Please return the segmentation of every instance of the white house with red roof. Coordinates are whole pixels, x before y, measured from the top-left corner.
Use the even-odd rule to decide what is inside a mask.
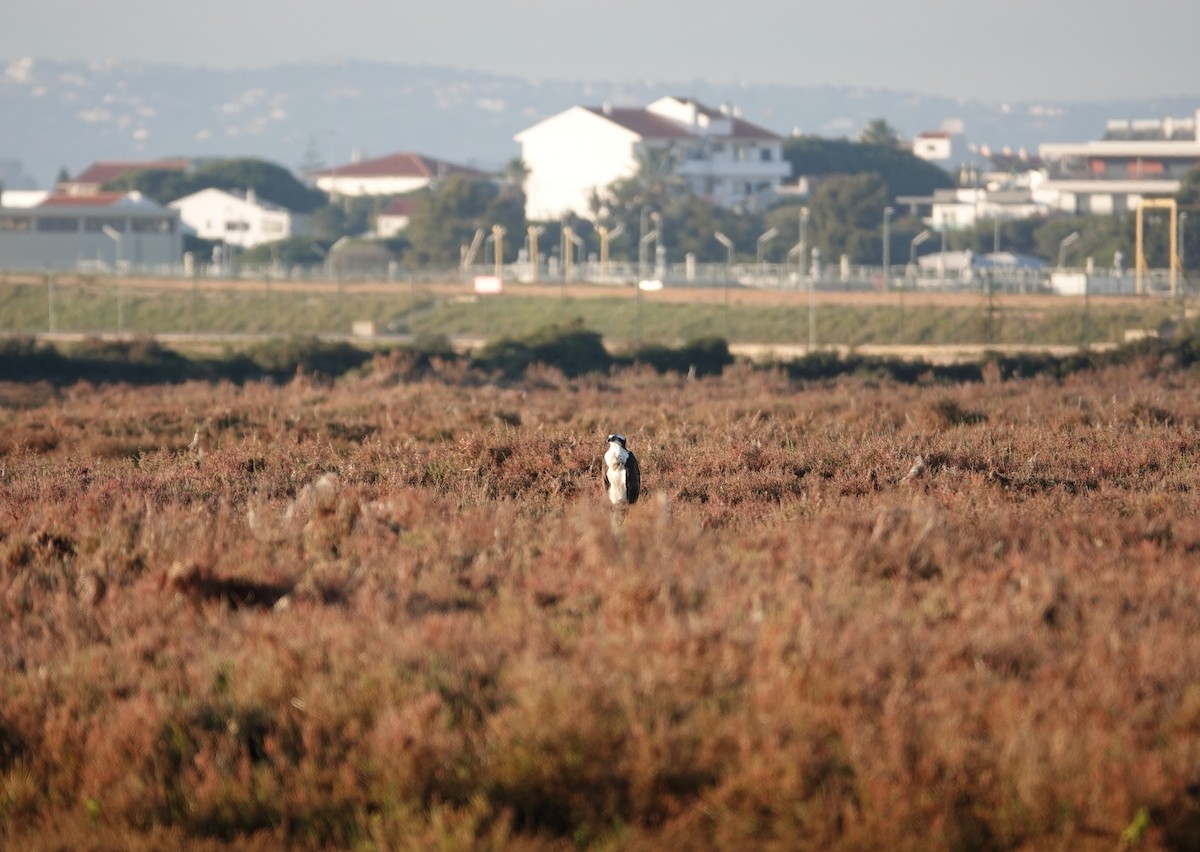
[[[411,152],[399,152],[380,157],[361,160],[319,171],[309,172],[307,176],[317,187],[333,196],[388,196],[401,195],[423,189],[438,179],[455,175],[463,175],[473,179],[489,179],[493,176],[484,171]]]
[[[416,205],[415,199],[406,197],[393,198],[376,216],[375,233],[378,238],[387,239],[394,237],[399,233],[407,228],[413,211]]]
[[[178,211],[182,222],[198,236],[205,239],[222,241],[230,245],[246,248],[295,236],[302,236],[308,233],[308,217],[257,197],[255,190],[249,189],[244,192],[214,188],[207,188],[171,202],[170,207]]]
[[[0,268],[29,270],[74,269],[82,267],[157,269],[178,264],[182,258],[182,237],[178,213],[135,193],[96,193],[88,195],[50,194],[33,204],[9,206],[0,195]]]
[[[590,197],[617,180],[636,173],[639,149],[659,148],[671,153],[676,164],[675,172],[695,194],[727,208],[759,206],[771,199],[790,175],[790,165],[782,156],[783,137],[743,119],[738,110],[725,106],[716,110],[689,98],[663,97],[643,108],[576,106],[542,121],[516,135],[529,175],[525,185],[527,217],[534,220],[554,219],[568,213],[591,218]]]

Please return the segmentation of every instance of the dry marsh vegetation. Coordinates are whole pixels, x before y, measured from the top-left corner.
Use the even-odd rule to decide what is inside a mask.
[[[0,845],[16,848],[407,848],[1026,849],[1196,848],[1200,843],[1200,526],[1200,404],[1195,375],[1150,356],[1057,378],[1004,379],[994,367],[970,385],[844,378],[812,382],[742,365],[693,381],[636,367],[573,378],[541,366],[497,387],[462,362],[434,362],[427,370],[385,355],[353,378],[236,383],[0,385]],[[621,430],[642,461],[644,500],[615,517],[599,485],[604,436]]]

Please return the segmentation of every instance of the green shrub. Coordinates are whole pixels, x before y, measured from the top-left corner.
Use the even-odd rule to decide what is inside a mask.
[[[606,372],[614,361],[605,348],[599,333],[585,329],[577,322],[565,327],[556,325],[543,327],[523,339],[503,338],[488,343],[475,354],[474,362],[484,370],[497,371],[509,378],[520,376],[532,363],[540,363],[556,367],[566,376],[573,377],[590,372]]]

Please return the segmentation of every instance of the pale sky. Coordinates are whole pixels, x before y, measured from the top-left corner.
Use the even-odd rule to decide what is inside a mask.
[[[436,65],[547,80],[692,82],[848,86],[906,91],[996,102],[1129,99],[1200,95],[1196,42],[1200,28],[1200,4],[1193,0],[743,0],[356,0],[321,2],[299,0],[9,0],[0,23],[0,65],[24,57],[100,61],[114,59],[213,67],[260,67],[302,60],[360,59]]]

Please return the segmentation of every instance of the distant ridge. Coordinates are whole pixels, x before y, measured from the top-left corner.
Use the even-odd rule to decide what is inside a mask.
[[[962,122],[968,141],[1035,152],[1039,142],[1098,139],[1108,119],[1191,116],[1200,105],[1200,95],[1143,100],[1015,102],[1004,104],[874,88],[795,85],[722,84],[702,80],[593,82],[537,80],[432,66],[350,60],[288,64],[259,69],[224,70],[130,62],[93,63],[9,57],[0,63],[0,167],[17,160],[39,188],[49,188],[61,166],[73,175],[94,161],[171,157],[257,156],[297,170],[349,162],[354,153],[367,158],[403,149],[486,169],[497,168],[520,151],[512,136],[534,122],[576,104],[643,105],[665,94],[688,95],[715,106],[724,102],[739,107],[746,119],[788,136],[793,130],[829,137],[854,137],[872,118],[883,118],[905,136],[940,128],[947,119]]]

